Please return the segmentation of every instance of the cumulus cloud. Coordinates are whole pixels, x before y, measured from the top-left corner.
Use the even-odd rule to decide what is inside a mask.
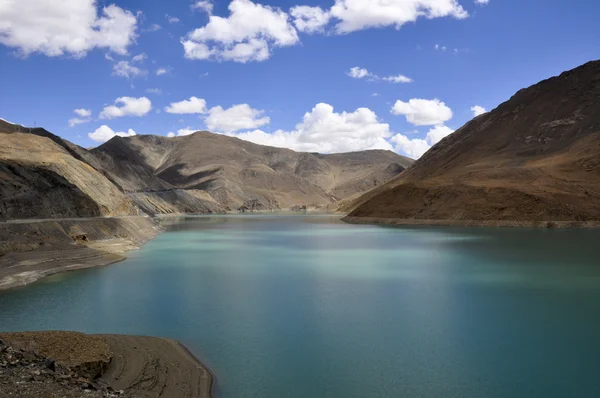
[[[192,9],[198,9],[203,11],[210,15],[212,14],[213,6],[214,8],[213,4],[209,1],[205,0],[200,0],[202,1],[197,1],[191,5]]]
[[[442,124],[452,118],[453,114],[451,109],[438,99],[430,100],[413,98],[406,102],[399,100],[395,103],[391,110],[392,114],[397,115],[404,115],[408,122],[416,126],[435,125]]]
[[[475,3],[479,5],[485,5],[489,4],[489,0],[475,0]]]
[[[476,106],[471,107],[471,111],[473,112],[473,116],[476,117],[481,115],[487,112],[485,108],[478,105],[474,105]]]
[[[420,157],[432,147],[444,138],[455,131],[450,128],[441,124],[440,126],[436,126],[429,130],[425,139],[411,139],[402,134],[397,134],[390,139],[394,146],[395,151],[406,154],[408,156],[416,159]]]
[[[392,145],[385,140],[393,135],[388,124],[380,122],[375,113],[367,108],[359,108],[353,112],[335,112],[331,105],[324,103],[319,103],[309,112],[305,114],[302,121],[291,131],[278,130],[273,133],[267,133],[261,130],[256,130],[244,132],[226,134],[263,145],[289,148],[300,151],[331,153],[332,152],[344,152],[371,149],[384,149],[393,150]]]
[[[136,37],[137,19],[131,12],[114,5],[110,5],[98,11],[95,0],[64,0],[59,3],[53,0],[27,0],[9,1],[3,0],[0,4],[0,43],[16,49],[24,56],[34,53],[40,53],[49,56],[57,56],[68,54],[78,57],[85,56],[87,52],[95,48],[104,48],[120,54],[126,54],[129,46],[134,42]]]
[[[158,68],[155,72],[156,75],[159,76],[163,75],[168,73],[170,71],[166,68]]]
[[[442,51],[446,51],[447,49],[447,47],[442,45],[436,44],[435,43],[434,48],[435,50]]]
[[[125,137],[135,136],[136,132],[129,128],[127,132],[116,132],[107,125],[102,125],[92,133],[88,133],[88,137],[93,140],[99,142],[105,142],[111,139],[116,136]]]
[[[414,81],[410,78],[403,75],[397,75],[395,76],[391,76],[383,77],[382,79],[389,82],[396,83],[410,83]]]
[[[238,62],[261,61],[270,57],[270,48],[295,45],[299,40],[296,29],[290,24],[288,15],[278,8],[256,4],[249,0],[233,0],[229,5],[230,15],[226,18],[210,15],[208,24],[189,33],[182,43],[184,47],[185,57],[189,59],[205,59],[228,60]]]
[[[369,28],[393,26],[397,29],[410,22],[414,22],[419,18],[431,18],[452,17],[460,19],[468,17],[467,11],[455,0],[337,0],[330,11],[331,15],[340,21],[336,25],[337,33],[348,33]]]
[[[238,104],[224,110],[221,106],[212,107],[208,112],[209,114],[204,121],[209,130],[223,132],[232,132],[244,129],[254,129],[270,123],[270,118],[263,115],[264,111],[252,108],[247,104]]]
[[[89,109],[82,108],[78,108],[73,111],[75,113],[79,116],[82,117],[89,117],[92,115],[92,111]]]
[[[70,118],[67,124],[71,127],[91,121],[91,119],[92,111],[88,109],[82,108],[78,108],[73,111],[73,112],[80,117]]]
[[[209,21],[206,25],[191,32],[181,41],[187,59],[197,59],[231,60],[237,62],[263,61],[269,58],[273,48],[291,46],[299,43],[298,32],[309,33],[326,33],[327,26],[333,21],[333,32],[343,34],[365,29],[381,27],[394,27],[398,29],[406,23],[415,22],[420,18],[432,19],[446,17],[461,19],[468,17],[468,12],[455,0],[337,0],[329,10],[316,6],[296,6],[289,9],[289,14],[278,8],[255,3],[250,0],[232,0],[229,6],[230,16],[222,17],[212,15],[213,4],[206,0],[195,2],[191,7],[205,10],[209,15]],[[392,82],[401,82],[391,79]]]
[[[349,76],[353,78],[360,79],[366,77],[371,76],[371,73],[365,68],[356,67],[352,67],[347,74]]]
[[[111,119],[126,116],[143,116],[150,112],[152,108],[151,101],[146,97],[134,98],[136,97],[120,97],[115,100],[115,105],[111,105],[104,108],[100,115],[100,119]]]
[[[136,66],[127,61],[120,61],[113,65],[113,75],[116,76],[128,78],[133,78],[145,76],[149,72]]]
[[[301,6],[296,6],[290,9],[290,14],[294,19],[294,25],[299,32],[311,33],[323,32],[331,17],[328,11],[324,11],[321,7]]]
[[[170,103],[171,104],[165,108],[165,112],[173,114],[201,114],[206,113],[206,100],[193,96],[186,100]]]

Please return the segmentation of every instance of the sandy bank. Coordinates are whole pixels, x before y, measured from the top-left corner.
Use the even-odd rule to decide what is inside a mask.
[[[157,221],[149,217],[137,216],[131,217],[94,218],[43,220],[24,220],[20,223],[15,221],[0,223],[0,290],[27,285],[52,274],[114,263],[124,259],[124,252],[138,248],[164,230]]]
[[[201,398],[210,397],[212,378],[210,373],[189,351],[176,341],[152,337],[117,335],[89,335],[73,332],[46,331],[42,332],[0,333],[0,339],[28,359],[6,367],[13,369],[9,372],[0,372],[0,392],[4,386],[5,393],[10,392],[12,396],[77,396],[78,392],[86,396],[113,396],[155,398]],[[33,362],[48,363],[55,359],[57,368],[51,371],[46,369],[34,373],[36,377],[23,383],[12,383],[11,377],[19,373],[20,367],[31,368]],[[32,391],[39,391],[39,395],[28,395]]]
[[[600,221],[521,221],[499,220],[436,220],[414,219],[385,218],[363,217],[347,217],[342,218],[343,221],[353,224],[397,225],[404,225],[408,226],[413,225],[446,226],[481,227],[519,227],[542,228],[600,228]]]

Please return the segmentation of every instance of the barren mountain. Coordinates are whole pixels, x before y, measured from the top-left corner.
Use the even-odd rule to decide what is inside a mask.
[[[286,149],[261,146],[234,138],[207,132],[198,132],[188,136],[171,138],[155,136],[116,137],[95,149],[87,150],[40,128],[26,128],[0,120],[0,138],[3,144],[0,151],[0,218],[48,218],[173,213],[207,213],[231,210],[266,210],[285,209],[295,206],[325,206],[380,185],[404,170],[413,161],[389,151],[380,150],[330,155],[299,153]]]
[[[90,165],[76,158],[64,148],[48,138],[32,134],[16,132],[2,134],[4,123],[0,127],[0,199],[0,219],[31,218],[88,217],[114,215],[138,215],[138,208],[110,181]]]
[[[493,111],[477,117],[433,147],[407,171],[384,185],[367,193],[357,201],[348,219],[412,220],[416,222],[426,220],[535,222],[550,221],[600,221],[600,61],[594,61],[520,91]]]
[[[296,205],[325,206],[343,198],[365,191],[390,179],[412,164],[412,160],[388,151],[379,150],[330,155],[299,153],[286,149],[262,146],[235,138],[202,131],[188,136],[170,138],[155,136],[116,137],[90,152],[99,160],[93,166],[101,170],[127,193],[142,192],[148,198],[163,195],[165,191],[179,191],[229,210],[244,208],[258,210],[284,209]]]

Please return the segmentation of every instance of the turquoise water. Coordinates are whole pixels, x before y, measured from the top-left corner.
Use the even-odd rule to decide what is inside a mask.
[[[163,336],[178,339],[191,348],[217,375],[216,397],[274,397],[599,397],[600,389],[600,230],[565,230],[433,228],[393,228],[347,225],[330,216],[258,216],[200,217],[182,219],[120,264],[55,276],[32,286],[0,293],[0,330],[66,329],[94,333],[125,333]]]

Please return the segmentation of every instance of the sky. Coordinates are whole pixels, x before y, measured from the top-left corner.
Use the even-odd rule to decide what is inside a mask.
[[[600,57],[600,3],[596,0],[437,0],[181,0],[159,1],[135,0],[0,0],[0,118],[23,125],[41,127],[85,147],[94,147],[117,135],[151,134],[178,137],[201,129],[237,137],[258,143],[303,151],[329,153],[371,149],[387,149],[417,159],[432,146],[474,117],[498,106],[520,89]]]

